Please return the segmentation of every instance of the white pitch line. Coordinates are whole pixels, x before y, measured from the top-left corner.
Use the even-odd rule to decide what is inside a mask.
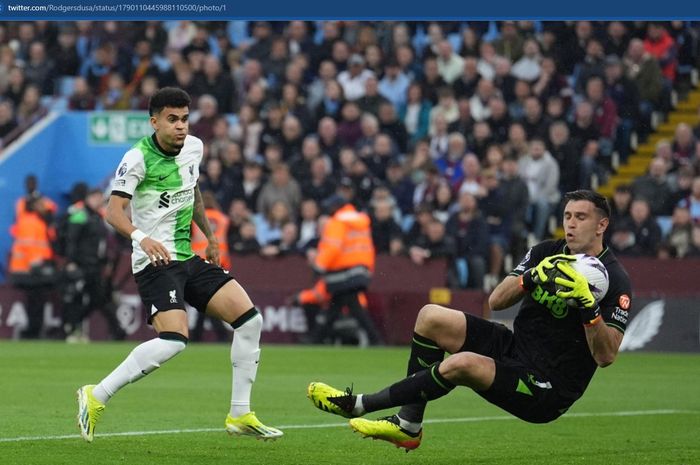
[[[615,417],[660,415],[679,414],[699,414],[699,411],[669,409],[624,411],[601,413],[569,413],[560,418]],[[190,429],[157,430],[149,431],[135,431],[106,433],[95,435],[100,438],[132,436],[158,435],[192,433],[223,432],[223,428],[194,428]],[[429,419],[423,422],[427,424],[450,423],[465,423],[491,421],[518,420],[518,418],[511,416],[485,416],[481,417],[448,418],[440,419]],[[26,436],[10,438],[0,438],[0,443],[31,441],[42,441],[72,439],[77,439],[82,437],[76,433],[71,435],[39,436]],[[298,425],[282,425],[277,427],[283,430],[296,429],[312,429],[342,427],[347,426],[347,422],[342,423],[330,423]]]

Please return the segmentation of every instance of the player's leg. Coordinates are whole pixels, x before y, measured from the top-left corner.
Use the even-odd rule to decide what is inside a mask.
[[[167,268],[156,269],[150,266],[135,276],[142,299],[147,309],[151,310],[149,321],[159,336],[135,347],[121,364],[96,385],[85,385],[78,390],[78,422],[83,438],[90,442],[93,438],[95,425],[102,413],[105,405],[114,394],[128,384],[139,380],[185,349],[188,341],[188,325],[184,299],[183,270],[180,263],[174,262]]]
[[[347,294],[345,299],[347,307],[350,312],[350,315],[354,317],[358,323],[366,332],[371,345],[378,345],[382,343],[382,339],[377,330],[366,308],[366,298],[363,291],[352,291]]]
[[[230,412],[226,419],[226,428],[229,433],[248,435],[266,439],[270,439],[282,436],[282,432],[274,428],[266,426],[259,421],[250,409],[250,399],[252,387],[256,377],[258,366],[260,350],[259,342],[263,323],[262,317],[243,288],[235,280],[230,279],[216,291],[206,305],[206,314],[230,324],[234,329],[233,339],[230,352],[233,371],[232,378],[232,391]]]

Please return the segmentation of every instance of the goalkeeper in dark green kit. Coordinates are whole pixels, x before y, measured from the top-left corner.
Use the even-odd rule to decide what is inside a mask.
[[[605,198],[592,191],[581,190],[566,193],[563,223],[566,236],[563,240],[541,242],[529,250],[518,266],[494,290],[489,298],[489,306],[496,312],[522,301],[512,331],[500,324],[491,322],[460,311],[432,304],[425,305],[419,312],[415,325],[406,378],[374,394],[354,394],[349,388],[344,392],[319,382],[312,382],[306,393],[316,407],[327,412],[350,418],[350,426],[364,436],[385,440],[408,450],[417,448],[423,439],[422,422],[427,402],[446,395],[458,385],[469,387],[485,399],[524,421],[535,423],[550,422],[565,413],[583,394],[597,367],[606,367],[614,362],[628,321],[631,304],[631,287],[627,273],[602,240],[609,223],[610,208]],[[597,257],[607,269],[609,280],[608,292],[598,303],[593,296],[585,277],[576,271],[568,262],[575,260],[574,254],[585,254]],[[392,407],[401,407],[397,413],[377,420],[358,418],[364,414]]]

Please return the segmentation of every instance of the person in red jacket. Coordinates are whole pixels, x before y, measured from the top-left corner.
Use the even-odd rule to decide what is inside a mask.
[[[366,213],[357,211],[347,199],[339,195],[333,195],[323,202],[323,208],[330,217],[323,229],[318,247],[318,251],[313,264],[314,271],[323,277],[328,292],[331,296],[326,322],[317,326],[311,341],[322,344],[345,307],[366,332],[369,339],[369,343],[375,345],[380,343],[380,337],[374,325],[359,300],[359,294],[365,291],[370,282],[375,264],[375,251],[371,236],[370,219]]]

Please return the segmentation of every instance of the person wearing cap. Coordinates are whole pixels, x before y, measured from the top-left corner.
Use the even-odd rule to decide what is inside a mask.
[[[334,324],[345,308],[367,334],[370,344],[376,345],[381,342],[380,336],[358,297],[368,288],[375,265],[375,251],[370,230],[370,218],[366,213],[357,211],[348,198],[338,194],[334,194],[322,203],[323,210],[329,217],[322,230],[317,253],[312,265],[314,272],[323,278],[327,291],[330,295],[330,303],[324,323],[316,327],[310,339],[315,343],[323,343],[332,332]]]
[[[348,60],[348,66],[346,70],[339,73],[337,79],[342,87],[345,98],[349,101],[354,101],[365,95],[365,82],[370,76],[374,76],[373,72],[365,68],[365,60],[360,54],[352,54]]]

